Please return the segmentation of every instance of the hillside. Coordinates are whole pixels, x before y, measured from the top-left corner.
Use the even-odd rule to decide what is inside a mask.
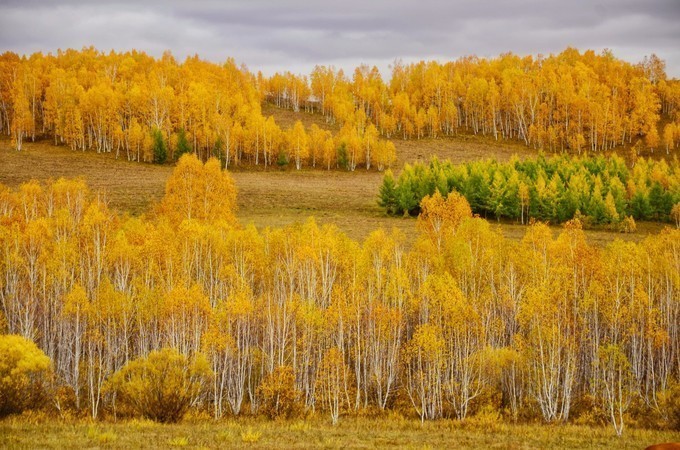
[[[305,170],[298,171],[273,169],[268,171],[233,171],[232,175],[238,189],[238,217],[242,224],[253,223],[257,228],[276,227],[296,222],[303,222],[309,216],[314,216],[320,224],[333,223],[351,238],[361,240],[377,228],[400,229],[411,243],[415,238],[415,219],[388,216],[377,204],[378,189],[382,181],[382,173],[359,170],[351,173],[343,171]],[[54,147],[50,142],[26,143],[23,152],[14,151],[5,139],[0,141],[0,183],[13,187],[30,180],[45,180],[63,177],[83,177],[92,190],[105,192],[110,206],[119,211],[137,215],[147,212],[163,195],[165,182],[173,169],[169,164],[161,166],[116,160],[112,155],[100,155],[90,152],[73,151],[63,146]],[[446,140],[423,140],[406,142],[423,155],[433,153],[440,157],[460,161],[469,161],[486,154],[501,159],[509,159],[511,147],[487,147],[482,143],[451,138]],[[615,239],[638,241],[661,230],[664,225],[656,223],[639,223],[637,233],[625,234],[587,229],[586,233],[591,243],[603,245]],[[509,223],[498,223],[504,234],[510,238],[521,239],[526,230],[525,226]],[[306,118],[302,112],[297,117]],[[556,233],[561,227],[553,227]]]

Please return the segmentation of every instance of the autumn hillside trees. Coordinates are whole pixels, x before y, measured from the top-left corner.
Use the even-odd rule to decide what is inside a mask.
[[[184,153],[191,152],[204,162],[214,156],[226,167],[249,165],[268,167],[280,160],[294,162],[296,168],[320,166],[329,169],[338,167],[337,148],[338,142],[353,139],[380,171],[394,160],[394,148],[371,132],[365,137],[362,129],[347,131],[338,139],[314,129],[305,130],[301,123],[289,130],[283,129],[271,118],[261,114],[262,85],[253,74],[230,59],[222,64],[213,64],[193,56],[179,64],[169,52],[157,59],[139,51],[102,53],[91,47],[80,51],[68,50],[46,55],[39,52],[25,58],[9,52],[0,55],[0,132],[11,137],[14,147],[20,151],[25,138],[51,137],[55,145],[66,145],[75,150],[114,154],[116,158],[157,163],[178,159]],[[295,103],[285,102],[294,109]]]
[[[199,220],[209,223],[224,221],[229,224],[236,224],[236,188],[233,181],[227,172],[221,169],[219,161],[213,157],[204,164],[194,154],[185,154],[180,159],[173,173],[167,181],[165,195],[159,207],[161,214],[175,224],[179,224],[184,220]]]
[[[619,146],[637,143],[653,151],[664,147],[667,152],[676,146],[680,138],[677,132],[680,121],[680,82],[666,78],[664,62],[654,55],[635,65],[619,60],[608,49],[599,54],[589,50],[582,53],[571,47],[556,55],[521,56],[507,53],[494,58],[465,57],[449,62],[423,61],[407,64],[395,60],[390,79],[383,80],[377,68],[361,65],[350,75],[332,67],[317,66],[309,76],[301,76],[276,74],[263,83],[266,99],[280,107],[296,109],[302,104],[309,110],[323,114],[327,121],[339,124],[368,122],[384,137],[407,139],[435,138],[465,133],[519,141],[530,147],[556,152],[568,151],[575,154],[604,152]],[[294,101],[280,101],[291,97]]]
[[[466,419],[484,409],[518,420],[609,422],[620,431],[634,422],[651,427],[671,426],[676,407],[672,395],[680,377],[679,230],[668,229],[639,243],[617,241],[602,249],[587,244],[579,220],[569,221],[557,237],[545,224],[533,223],[520,243],[502,237],[488,222],[471,216],[471,207],[463,196],[433,196],[423,203],[424,214],[417,226],[422,232],[410,249],[398,232],[375,231],[363,242],[353,241],[332,226],[319,226],[312,220],[280,229],[243,228],[235,221],[233,184],[215,160],[202,164],[194,155],[184,155],[168,183],[166,197],[150,217],[126,217],[115,214],[79,181],[59,180],[50,184],[27,183],[16,189],[0,188],[0,320],[8,332],[32,340],[52,362],[57,406],[83,416],[142,415],[159,420],[176,420],[189,406],[217,417],[257,413],[277,417],[304,413],[325,415],[334,422],[349,414],[394,411],[426,420],[440,418]],[[158,383],[160,372],[172,378],[172,384]]]
[[[287,73],[265,77],[253,74],[230,59],[218,65],[193,56],[180,63],[168,53],[157,59],[138,51],[102,53],[93,48],[19,57],[10,51],[0,55],[0,132],[12,137],[15,148],[20,149],[24,140],[48,135],[57,144],[148,162],[163,160],[154,154],[161,136],[171,160],[190,149],[203,161],[215,156],[226,166],[252,165],[268,167],[278,162],[313,168],[323,159],[324,167],[354,170],[358,167],[385,169],[396,159],[392,139],[421,139],[472,133],[519,141],[530,147],[554,152],[603,153],[624,145],[640,150],[672,152],[680,140],[680,82],[666,77],[663,61],[653,56],[636,65],[619,60],[608,50],[599,54],[569,48],[556,55],[523,57],[508,53],[492,59],[469,57],[442,63],[433,61],[408,64],[396,61],[388,80],[374,67],[361,65],[350,75],[332,67],[317,66],[309,76]],[[279,107],[320,114],[339,131],[330,139],[310,138],[307,150],[301,130],[283,129],[270,117],[263,117],[260,103],[266,100]],[[319,133],[305,128],[305,136]]]

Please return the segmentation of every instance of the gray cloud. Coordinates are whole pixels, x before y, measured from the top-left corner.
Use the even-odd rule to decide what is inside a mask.
[[[408,61],[424,59],[448,60],[471,54],[487,57],[510,51],[521,55],[558,53],[568,46],[599,51],[609,47],[619,57],[632,62],[640,61],[645,55],[655,53],[667,62],[667,72],[672,77],[680,77],[680,0],[575,0],[568,2],[555,0],[533,1],[482,0],[475,2],[427,0],[349,0],[334,2],[306,0],[194,1],[169,0],[100,2],[94,1],[0,0],[0,51],[9,50],[20,53],[43,52],[93,45],[101,50],[128,50],[134,48],[157,56],[170,49],[179,60],[194,54],[216,62],[232,57],[252,69],[269,73],[286,70],[307,73],[317,64],[333,65],[349,70],[361,63],[376,64],[388,78],[388,64],[398,58]]]

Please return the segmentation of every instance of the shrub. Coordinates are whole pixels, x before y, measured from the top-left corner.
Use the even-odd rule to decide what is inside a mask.
[[[116,393],[121,406],[128,408],[137,414],[152,420],[165,423],[178,422],[201,393],[209,375],[209,367],[204,358],[200,356],[191,361],[185,356],[173,349],[164,349],[160,351],[150,353],[147,358],[140,358],[130,362],[112,376],[107,385],[107,390]]]
[[[473,416],[466,419],[465,426],[474,429],[497,432],[504,426],[501,418],[500,412],[492,406],[488,405],[485,405]]]
[[[396,195],[396,183],[393,174],[391,170],[387,170],[383,178],[383,182],[380,188],[378,204],[382,207],[385,208],[388,214],[396,214],[398,210],[398,207]]]
[[[657,393],[657,402],[659,405],[659,411],[665,420],[660,420],[661,423],[666,422],[669,428],[673,430],[680,431],[680,382],[674,382],[665,390]],[[653,423],[649,426],[655,427],[659,427],[659,423]]]
[[[87,435],[88,439],[98,442],[101,444],[107,444],[116,441],[118,437],[113,430],[107,430],[103,431],[96,427],[92,425],[88,428]]]
[[[272,419],[285,419],[294,417],[300,413],[300,394],[295,385],[295,376],[293,370],[290,366],[279,366],[261,382],[258,391],[262,402],[259,410],[268,417]]]
[[[342,142],[337,149],[337,162],[339,167],[348,170],[350,169],[349,158],[346,143]]]
[[[51,365],[50,360],[33,342],[18,335],[0,335],[0,416],[16,413],[37,406],[43,398],[47,379],[51,373]]]
[[[631,216],[626,216],[618,225],[619,231],[622,233],[634,233],[636,230],[636,224],[634,218]]]

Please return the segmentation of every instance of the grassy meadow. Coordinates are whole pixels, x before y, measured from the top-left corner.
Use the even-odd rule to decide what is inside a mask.
[[[54,449],[67,448],[264,448],[280,449],[301,448],[390,448],[433,449],[438,448],[461,449],[498,448],[507,449],[641,449],[653,443],[666,442],[680,439],[677,433],[634,429],[626,431],[622,437],[617,437],[610,427],[597,428],[573,425],[511,425],[472,419],[462,422],[447,420],[421,422],[396,416],[385,418],[344,418],[335,427],[325,420],[318,418],[304,420],[272,421],[251,418],[216,422],[208,420],[187,420],[178,424],[167,425],[141,420],[124,421],[116,423],[54,420],[44,421],[19,417],[0,420],[0,447],[9,449],[34,448]]]
[[[351,238],[361,240],[380,227],[389,230],[396,228],[403,232],[407,242],[413,242],[416,236],[415,219],[389,216],[377,203],[377,194],[382,181],[382,173],[358,169],[354,172],[303,169],[299,171],[272,168],[268,171],[238,170],[230,172],[238,189],[238,218],[243,225],[252,223],[259,229],[285,226],[313,216],[319,224],[334,224]],[[64,177],[82,177],[92,191],[104,192],[110,206],[120,212],[136,215],[143,214],[162,198],[166,181],[172,171],[172,165],[159,166],[115,159],[113,155],[74,151],[64,146],[55,147],[51,141],[27,142],[22,152],[17,152],[11,148],[9,140],[4,139],[0,141],[0,183],[13,187],[32,179],[42,181]],[[503,161],[516,154],[526,158],[536,153],[522,146],[496,143],[493,139],[466,136],[452,139],[409,141],[395,140],[399,162],[394,167],[401,167],[401,163],[428,159],[427,154],[460,162],[490,157]],[[616,239],[639,241],[649,234],[659,233],[664,224],[639,222],[636,233],[624,234],[603,230],[586,230],[590,243],[604,245]],[[526,229],[523,225],[502,221],[496,223],[507,238],[521,239]],[[302,117],[307,120],[319,120],[319,116],[282,110],[280,116]],[[559,232],[561,226],[554,226],[555,233]]]

